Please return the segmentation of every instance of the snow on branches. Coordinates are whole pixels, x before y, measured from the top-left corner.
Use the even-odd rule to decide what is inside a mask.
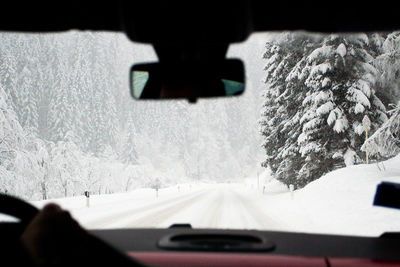
[[[371,119],[371,131],[378,129],[386,120],[386,108],[377,93],[377,81],[380,74],[379,70],[375,68],[373,60],[378,54],[376,46],[377,37],[370,35],[345,36],[335,35],[329,35],[318,38],[305,34],[300,33],[286,39],[285,46],[278,42],[269,42],[266,47],[275,47],[264,55],[268,62],[274,61],[274,65],[269,66],[268,73],[274,73],[273,77],[267,74],[266,82],[269,86],[265,95],[266,99],[264,106],[269,112],[263,113],[264,117],[275,123],[263,129],[262,133],[267,140],[264,144],[267,154],[267,159],[263,165],[271,167],[272,172],[278,179],[287,184],[302,186],[339,167],[355,164],[361,162],[361,147],[364,142],[362,120],[365,115]],[[278,92],[285,92],[285,101],[274,101]],[[291,63],[285,63],[285,69],[272,68],[280,65],[283,61]],[[296,124],[288,123],[295,118],[300,118]],[[283,152],[290,147],[291,154]],[[290,126],[282,128],[282,124]]]
[[[363,151],[368,151],[369,154],[378,158],[384,158],[396,156],[400,153],[400,107],[398,106],[389,112],[391,115],[389,119],[378,129],[377,129],[373,135],[369,137],[363,145],[361,149]]]

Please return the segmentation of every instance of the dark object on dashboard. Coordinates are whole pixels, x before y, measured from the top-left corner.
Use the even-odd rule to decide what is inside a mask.
[[[383,182],[377,186],[377,188],[374,200],[373,205],[378,206],[400,209],[400,184],[396,183],[388,182]]]
[[[184,254],[189,253],[189,250],[171,249],[160,248],[158,244],[160,240],[171,234],[181,235],[184,234],[195,234],[244,235],[255,235],[269,240],[273,240],[275,246],[274,250],[266,252],[258,251],[246,251],[242,254],[279,255],[309,257],[349,258],[364,259],[370,259],[386,261],[400,261],[399,245],[399,241],[394,239],[370,237],[316,234],[287,232],[265,231],[233,230],[209,229],[170,229],[152,228],[150,229],[124,229],[92,230],[91,232],[114,246],[122,251],[130,252],[169,253],[175,252]],[[237,255],[242,253],[231,253],[231,251],[225,251],[225,254]],[[132,242],[132,240],[141,240],[141,242]],[[199,251],[202,255],[208,251]]]
[[[190,223],[185,223],[179,224],[180,223],[176,224],[172,224],[170,227],[169,225],[170,230],[172,228],[183,228],[192,229],[192,227]]]
[[[379,238],[385,238],[389,239],[400,240],[400,232],[386,232],[382,234]]]
[[[200,234],[194,233],[189,234],[185,233],[180,233],[176,234],[167,235],[161,238],[158,243],[159,248],[168,250],[189,251],[222,251],[227,252],[231,251],[250,252],[263,252],[275,250],[275,244],[262,236],[254,235],[225,234],[207,233],[209,234],[204,233]]]
[[[191,61],[165,62],[134,65],[131,70],[130,77],[131,95],[136,99],[173,99],[177,98],[188,99],[194,99],[206,97],[234,96],[242,94],[244,90],[244,68],[243,64],[240,60],[230,59],[231,60],[211,61]]]

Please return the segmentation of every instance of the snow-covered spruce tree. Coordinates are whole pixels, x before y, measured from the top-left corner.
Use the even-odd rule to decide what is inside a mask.
[[[91,122],[93,131],[91,135],[89,147],[90,151],[94,153],[95,156],[100,156],[108,144],[107,133],[107,129],[106,118],[107,114],[103,111],[105,111],[103,102],[104,98],[104,93],[100,90],[96,90],[92,98],[92,105],[91,109],[92,113],[91,115],[93,118]]]
[[[73,124],[72,125],[73,120],[72,105],[68,100],[68,92],[66,84],[66,81],[61,78],[59,88],[55,88],[56,92],[53,96],[55,98],[50,102],[49,113],[49,125],[51,125],[50,134],[50,140],[55,142],[63,140]]]
[[[0,51],[0,86],[2,86],[5,93],[8,97],[7,101],[9,105],[9,107],[15,110],[15,104],[13,101],[13,96],[14,92],[13,88],[15,88],[16,79],[15,78],[17,69],[16,65],[17,65],[18,60],[16,60],[16,55],[12,52],[15,48],[15,34],[9,34],[5,37],[4,35],[0,35],[0,40],[2,45]]]
[[[378,71],[370,64],[374,58],[368,53],[369,38],[365,35],[360,35],[353,37],[344,37],[332,35],[325,38],[321,46],[307,56],[307,65],[302,69],[302,74],[307,90],[306,96],[302,104],[303,115],[300,120],[302,131],[298,139],[301,156],[306,159],[298,175],[297,185],[302,186],[341,166],[350,165],[360,162],[361,153],[360,148],[364,141],[364,129],[362,122],[364,116],[368,116],[372,123],[370,131],[374,131],[386,120],[385,107],[375,94],[375,78]]]
[[[136,138],[138,138],[136,130],[134,123],[134,119],[133,115],[130,111],[127,120],[126,127],[124,132],[123,133],[124,142],[123,145],[121,153],[119,157],[124,164],[138,164],[138,156],[136,150],[136,143],[135,145]]]
[[[50,152],[51,162],[48,170],[49,174],[56,182],[55,188],[58,192],[59,196],[67,197],[74,194],[75,192],[74,188],[80,183],[81,175],[79,171],[83,163],[80,159],[83,157],[81,152],[79,148],[76,144],[77,138],[73,131],[68,131],[65,135],[64,140],[59,141],[52,146]]]
[[[393,108],[394,105],[396,107],[388,112],[390,117],[364,144],[362,147],[362,151],[367,151],[371,157],[380,160],[386,159],[394,156],[400,153],[400,105],[400,37],[400,32],[394,32],[387,35],[382,42],[381,49],[381,54],[376,57],[374,64],[379,72],[379,76],[377,80],[379,90],[378,94],[382,96],[382,102],[388,107]]]
[[[17,105],[20,125],[29,132],[36,134],[38,133],[38,106],[37,108],[38,100],[38,89],[35,84],[34,80],[35,73],[31,70],[35,69],[35,63],[33,59],[29,59],[22,62],[19,70],[18,77],[17,88],[13,88],[16,92],[17,100]]]
[[[268,85],[262,96],[266,99],[263,105],[262,118],[260,121],[261,127],[261,132],[265,139],[263,146],[266,150],[266,160],[261,165],[265,167],[271,167],[272,173],[276,173],[281,161],[277,157],[279,150],[284,144],[284,140],[281,135],[281,130],[282,114],[279,112],[282,105],[279,101],[279,97],[285,91],[286,85],[285,78],[288,74],[293,66],[297,63],[298,58],[292,58],[292,51],[284,49],[278,42],[270,42],[266,44],[266,51],[263,56],[267,61],[265,67],[266,74],[265,83]]]
[[[398,106],[389,112],[391,115],[389,119],[378,129],[376,130],[374,134],[367,139],[361,148],[363,152],[367,151],[372,158],[385,159],[398,155],[400,152],[400,106]]]
[[[397,104],[398,101],[400,101],[400,32],[393,32],[384,37],[380,36],[382,38],[376,37],[377,41],[381,43],[380,48],[379,54],[374,61],[374,65],[379,73],[377,80],[377,94],[381,99],[383,103],[387,106],[390,104]]]
[[[37,137],[34,133],[30,132],[25,139],[27,139],[26,146],[26,151],[23,151],[24,156],[19,158],[20,162],[23,166],[18,166],[17,174],[25,179],[31,180],[31,186],[26,185],[26,189],[30,190],[31,199],[40,199],[44,200],[49,198],[49,189],[53,186],[52,182],[52,177],[49,176],[49,170],[50,160],[48,150],[47,142]],[[19,194],[23,194],[24,192],[20,190]]]
[[[24,138],[25,134],[20,124],[19,124],[17,116],[7,103],[7,95],[0,84],[0,192],[6,192],[15,194],[16,181],[15,180],[15,172],[16,164],[15,159],[20,150],[22,150],[24,143]]]
[[[116,86],[115,77],[117,75],[114,71],[113,73],[116,54],[114,43],[111,38],[107,38],[107,34],[99,34],[95,40],[93,49],[96,51],[93,64],[95,68],[94,77],[93,77],[96,82],[96,90],[100,90],[102,93],[102,110],[104,121],[106,127],[103,131],[104,137],[104,141],[113,148],[114,152],[116,148],[116,140],[119,130],[119,126],[116,103],[115,96],[116,98],[115,91]]]
[[[267,88],[263,94],[265,101],[263,105],[262,117],[260,121],[261,127],[261,132],[265,139],[263,146],[266,150],[266,159],[261,165],[265,167],[270,167],[273,175],[279,180],[288,185],[296,183],[297,173],[302,165],[302,160],[297,143],[297,139],[300,132],[299,115],[298,111],[304,97],[305,90],[300,78],[298,76],[305,61],[301,58],[311,50],[317,40],[315,36],[300,34],[286,34],[280,39],[266,44],[266,51],[263,57],[268,60],[265,66],[266,76],[265,81]]]

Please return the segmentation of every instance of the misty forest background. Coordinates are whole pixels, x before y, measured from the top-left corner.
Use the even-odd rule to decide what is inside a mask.
[[[247,70],[246,92],[243,97],[219,100],[202,100],[193,105],[183,101],[169,101],[155,102],[131,100],[128,85],[128,70],[133,63],[155,60],[153,50],[129,42],[122,34],[69,32],[61,34],[0,34],[0,191],[32,200],[79,195],[86,191],[98,194],[122,192],[141,187],[165,186],[188,181],[222,182],[237,181],[256,176],[267,169],[276,178],[287,185],[292,184],[299,188],[335,169],[365,162],[365,150],[369,152],[372,161],[380,161],[400,153],[398,102],[400,98],[400,33],[390,33],[349,35],[320,35],[300,33],[266,33],[252,37],[245,43],[234,46],[227,55],[242,58]],[[365,143],[365,128],[361,122],[366,115],[371,120],[370,137]]]

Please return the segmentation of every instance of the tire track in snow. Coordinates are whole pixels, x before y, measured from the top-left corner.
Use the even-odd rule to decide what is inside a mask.
[[[203,214],[200,218],[193,218],[192,224],[205,228],[245,229],[265,229],[269,230],[274,229],[281,229],[283,224],[273,219],[264,212],[256,203],[262,198],[256,198],[253,191],[253,195],[248,195],[249,192],[239,190],[236,186],[225,186],[219,188],[214,191],[212,196],[209,196],[201,205],[206,208],[202,208]]]
[[[85,224],[86,227],[94,229],[95,228],[100,228],[133,227],[154,226],[156,221],[160,220],[168,214],[169,217],[173,212],[177,212],[186,206],[191,202],[201,197],[208,192],[204,189],[197,192],[178,196],[163,202],[154,202],[144,206],[136,207],[116,213],[108,215],[99,219],[93,220]]]
[[[225,203],[225,194],[224,190],[218,189],[214,194],[213,198],[209,199],[209,204],[205,206],[207,207],[207,211],[203,213],[203,215],[199,223],[202,227],[207,228],[220,228],[220,224],[223,217],[223,207]]]
[[[93,228],[112,228],[167,227],[173,223],[185,222],[190,223],[196,228],[215,228],[238,229],[252,229],[275,230],[284,229],[285,225],[269,216],[265,212],[257,202],[262,200],[262,196],[254,195],[254,192],[243,191],[237,187],[233,186],[218,186],[202,190],[171,198],[163,202],[153,202],[150,204],[130,209],[104,217],[86,224]]]
[[[232,192],[238,200],[238,204],[241,205],[243,212],[247,213],[250,218],[256,223],[255,228],[265,230],[276,230],[283,229],[287,228],[283,223],[276,220],[267,215],[256,203],[257,199],[252,199],[248,196],[240,192],[233,190]]]
[[[149,214],[138,219],[135,219],[127,223],[125,226],[130,227],[141,227],[158,226],[175,214],[183,210],[184,209],[188,209],[198,201],[205,197],[203,196],[210,192],[202,192],[202,193],[180,202],[153,211]]]

